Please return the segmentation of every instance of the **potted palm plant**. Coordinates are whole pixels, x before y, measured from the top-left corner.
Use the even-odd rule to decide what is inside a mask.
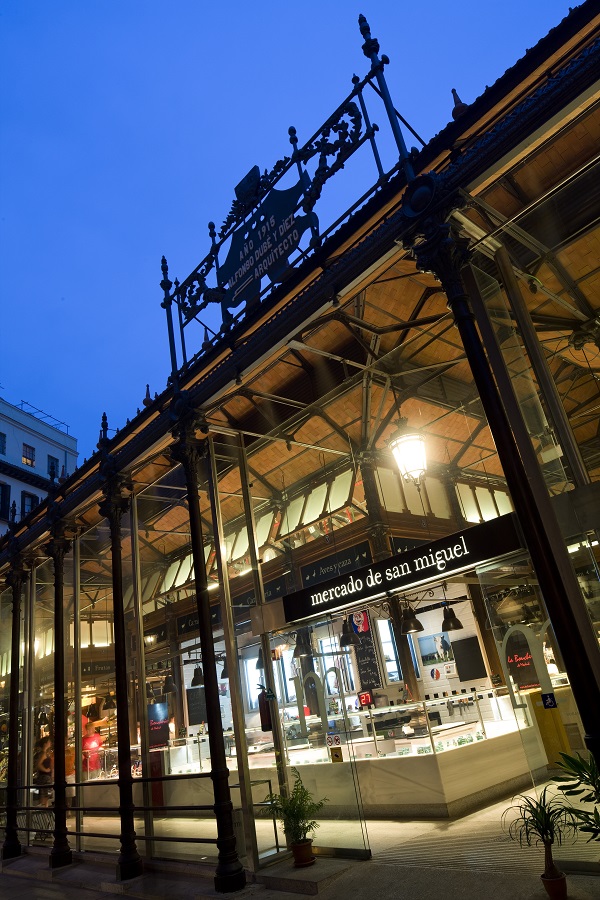
[[[557,764],[564,774],[556,779],[560,791],[568,797],[576,797],[582,803],[594,803],[594,810],[574,808],[573,813],[577,820],[579,831],[589,836],[588,841],[600,841],[600,770],[594,758],[590,753],[586,759],[578,753],[574,757],[561,752],[562,761]]]
[[[576,818],[570,807],[566,806],[559,797],[550,795],[548,784],[537,798],[519,794],[515,799],[519,802],[506,809],[502,817],[502,824],[509,837],[523,845],[542,844],[544,848],[545,865],[541,878],[547,893],[554,900],[564,900],[567,896],[566,877],[555,865],[552,852],[553,845],[560,846],[565,839],[577,836]]]
[[[289,846],[293,854],[295,867],[303,867],[311,865],[316,861],[312,851],[312,837],[308,837],[320,824],[314,818],[324,806],[327,798],[316,801],[313,796],[303,783],[297,768],[291,768],[294,775],[294,783],[290,793],[286,796],[281,794],[269,793],[265,799],[266,805],[263,809],[263,815],[275,814],[276,818],[282,822],[284,832]]]

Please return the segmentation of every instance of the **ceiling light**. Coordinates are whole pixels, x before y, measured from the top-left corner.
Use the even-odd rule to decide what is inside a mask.
[[[360,647],[360,639],[358,634],[354,630],[348,618],[345,618],[342,625],[342,631],[340,639],[340,648]]]
[[[194,675],[191,684],[192,687],[204,686],[204,679],[202,667],[198,666],[194,670]]]
[[[427,469],[425,440],[422,434],[416,431],[409,430],[406,425],[406,419],[402,419],[400,425],[400,430],[389,442],[389,447],[393,454],[401,475],[405,481],[412,481],[415,485],[419,484]]]
[[[464,627],[450,606],[446,603],[444,603],[444,609],[442,625],[442,630],[447,631],[460,630]]]
[[[422,632],[424,628],[423,624],[418,620],[412,607],[408,603],[403,607],[400,631],[404,635],[413,633]]]

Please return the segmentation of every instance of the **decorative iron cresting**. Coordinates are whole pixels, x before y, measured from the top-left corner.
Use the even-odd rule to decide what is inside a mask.
[[[408,154],[398,124],[399,119],[406,124],[393,107],[383,72],[388,57],[378,58],[379,43],[370,36],[369,25],[362,15],[358,24],[365,40],[363,52],[371,62],[371,69],[363,80],[354,75],[352,91],[314,135],[300,147],[295,127],[287,129],[292,152],[278,160],[270,171],[262,172],[256,164],[235,188],[235,196],[228,214],[218,232],[214,222],[209,223],[210,250],[203,260],[181,284],[169,280],[166,259],[162,260],[164,298],[162,304],[167,313],[172,371],[171,380],[176,381],[177,372],[188,364],[184,329],[193,322],[199,324],[204,334],[200,354],[227,335],[237,323],[263,301],[275,285],[281,284],[298,264],[317,249],[326,238],[400,168],[412,176],[411,159],[416,150]],[[375,184],[323,232],[315,208],[327,181],[336,174],[365,142],[370,143],[378,175]],[[383,101],[400,157],[388,172],[384,171],[375,138],[379,127],[370,121],[364,94],[367,86]],[[212,303],[220,306],[221,326],[216,332],[199,316]],[[182,364],[178,363],[172,315],[172,303],[177,307]],[[298,178],[290,184],[295,169]]]

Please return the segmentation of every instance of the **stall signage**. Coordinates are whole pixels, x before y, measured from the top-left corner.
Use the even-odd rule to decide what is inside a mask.
[[[345,572],[355,570],[372,561],[369,542],[365,541],[346,550],[337,552],[305,566],[301,567],[302,584],[305,587],[328,580]]]
[[[113,673],[115,668],[114,661],[104,661],[100,662],[92,662],[82,663],[81,672],[82,676],[90,676],[108,674]]]
[[[265,601],[269,602],[282,596],[286,592],[285,576],[281,576],[264,583],[263,588]],[[232,598],[232,604],[233,608],[246,608],[253,607],[256,603],[256,596],[254,590],[250,590]]]
[[[169,740],[169,728],[168,703],[154,703],[147,705],[149,734],[149,746],[152,748],[162,747],[167,745]]]
[[[284,597],[283,601],[286,623],[359,603],[393,592],[404,590],[466,570],[522,548],[522,543],[517,531],[516,515],[511,513],[413,549],[394,557],[357,569],[346,575],[332,579]]]
[[[199,618],[197,612],[191,612],[188,614],[177,618],[176,622],[178,635],[182,635],[190,633],[198,633],[199,627]],[[211,623],[213,626],[221,622],[221,613],[220,606],[211,606],[210,610],[211,618]]]

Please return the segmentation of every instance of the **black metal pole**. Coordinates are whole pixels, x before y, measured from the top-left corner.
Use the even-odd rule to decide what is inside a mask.
[[[577,621],[570,604],[565,599],[561,573],[546,533],[543,518],[537,503],[478,333],[460,270],[467,260],[467,242],[452,233],[451,225],[441,222],[435,224],[430,218],[427,224],[427,239],[412,246],[420,270],[434,272],[442,284],[466,353],[530,555],[567,668],[577,706],[586,732],[585,743],[596,761],[600,765],[600,722],[598,716],[600,693],[596,671],[590,658],[582,646]]]
[[[21,595],[25,575],[20,559],[16,559],[6,578],[7,583],[12,589],[11,667],[9,702],[9,730],[6,799],[6,816],[5,837],[2,850],[2,859],[8,859],[20,856],[22,851],[17,832],[18,785],[19,723],[18,718],[20,641]]]
[[[124,611],[121,536],[121,520],[130,503],[129,495],[124,486],[124,480],[114,469],[113,460],[108,452],[107,421],[103,414],[101,437],[98,446],[104,456],[100,470],[104,480],[104,499],[99,505],[100,512],[108,521],[110,531],[114,629],[115,675],[117,720],[119,810],[121,825],[120,841],[121,845],[117,866],[117,879],[122,880],[132,879],[143,873],[143,863],[137,849],[134,822],[133,781],[131,766],[127,660],[128,654]]]
[[[64,610],[64,559],[70,547],[70,543],[66,540],[63,529],[59,526],[53,530],[53,538],[46,547],[47,554],[52,558],[54,570],[54,706],[53,729],[54,767],[54,840],[49,859],[50,868],[58,868],[72,863],[72,854],[67,836],[66,813],[66,779],[65,756],[67,725],[67,717],[65,699],[65,633]]]
[[[196,440],[194,422],[184,418],[174,432],[176,440],[171,449],[172,457],[181,463],[186,482],[199,630],[202,657],[211,761],[211,779],[213,783],[215,817],[217,825],[217,838],[218,858],[214,880],[216,891],[229,892],[240,890],[246,885],[246,874],[237,854],[233,823],[233,808],[231,800],[223,734],[211,617],[205,562],[200,508],[198,492],[198,465],[205,450],[204,443]]]

